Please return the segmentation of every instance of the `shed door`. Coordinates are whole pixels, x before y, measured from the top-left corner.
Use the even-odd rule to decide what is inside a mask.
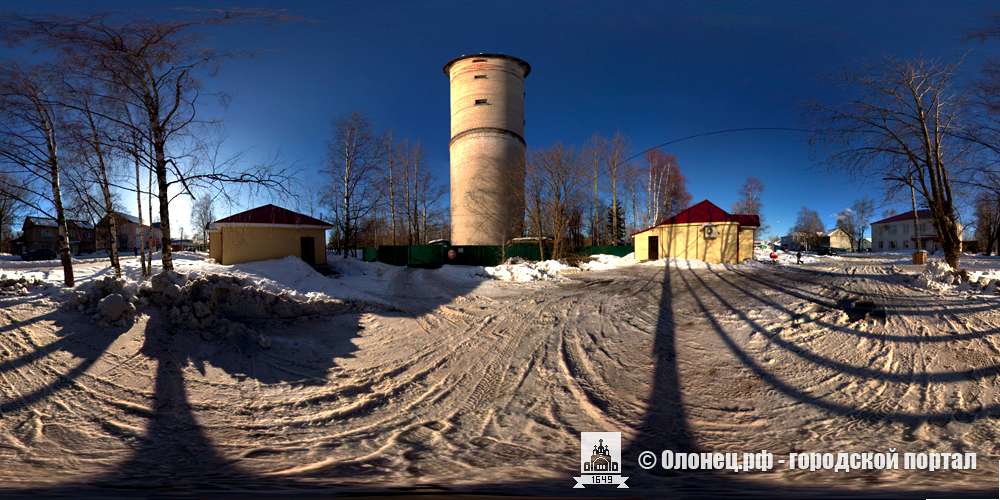
[[[311,265],[315,265],[315,252],[314,237],[300,237],[301,245],[301,257],[304,262]]]
[[[659,258],[658,253],[659,248],[658,241],[658,236],[648,236],[648,260],[656,260]]]

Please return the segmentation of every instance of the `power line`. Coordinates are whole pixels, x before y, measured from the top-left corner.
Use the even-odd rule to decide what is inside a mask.
[[[766,130],[779,131],[809,132],[809,130],[803,129],[784,127],[751,127],[747,128],[743,128],[729,129],[703,133],[693,135],[674,140],[649,148],[634,155],[621,162],[625,163],[654,149],[686,140],[700,137],[734,132]]]

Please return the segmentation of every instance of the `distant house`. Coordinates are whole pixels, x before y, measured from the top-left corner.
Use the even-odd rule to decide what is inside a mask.
[[[211,223],[207,227],[209,238],[209,255],[219,263],[225,265],[295,256],[312,265],[326,264],[325,243],[325,231],[335,226],[317,219],[269,204],[230,216]]]
[[[844,251],[851,251],[853,248],[851,237],[846,232],[839,228],[836,228],[831,230],[825,231],[819,234],[818,245]]]
[[[111,218],[115,218],[117,233],[118,251],[133,251],[146,246],[146,239],[151,238],[151,246],[154,250],[160,247],[161,241],[161,231],[158,223],[140,225],[138,217],[117,212],[113,212],[97,223],[97,232],[102,248],[110,248],[111,244],[110,230]]]
[[[909,211],[871,223],[872,251],[887,251],[913,249],[923,249],[934,253],[942,248],[930,210],[917,210],[917,218],[916,227],[914,227],[913,211]],[[920,242],[916,241],[916,232],[919,232]],[[959,233],[963,229],[959,226]]]
[[[754,231],[760,225],[759,216],[729,214],[709,201],[704,200],[655,226],[633,234],[636,258],[640,260],[654,260],[666,257],[700,260],[709,263],[738,263],[753,256]]]
[[[17,254],[36,249],[50,249],[59,252],[59,238],[58,224],[55,219],[39,217],[26,217],[22,227],[22,236],[11,242],[11,253]],[[76,220],[67,220],[68,236],[71,254],[90,253],[95,252],[95,230],[94,225],[88,222]]]

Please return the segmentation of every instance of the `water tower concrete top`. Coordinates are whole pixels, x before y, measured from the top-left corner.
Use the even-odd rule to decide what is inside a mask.
[[[469,58],[501,58],[510,60],[520,65],[523,69],[523,73],[522,77],[527,77],[531,69],[530,65],[526,62],[518,58],[512,56],[500,54],[482,54],[465,55],[452,59],[446,63],[443,69],[445,74],[450,78],[450,70],[454,63]]]

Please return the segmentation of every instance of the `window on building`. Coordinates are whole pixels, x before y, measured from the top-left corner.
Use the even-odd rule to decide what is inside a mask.
[[[904,249],[908,249],[908,241],[904,241]]]
[[[487,75],[476,75],[475,74],[474,79],[487,79]]]
[[[897,226],[893,225],[894,226],[889,226],[889,234],[896,234],[897,232]]]
[[[48,229],[42,229],[41,232],[41,237],[46,238],[51,238],[52,236],[52,231]]]
[[[475,63],[480,62],[485,62],[488,60],[484,59],[475,59],[471,62]]]
[[[487,99],[476,99],[475,101],[475,105],[486,105],[488,104]]]
[[[909,225],[907,224],[903,226],[903,232],[904,234],[908,234],[908,229]]]
[[[879,241],[879,248],[882,249],[883,249],[883,243],[884,243],[883,241]]]
[[[878,229],[878,235],[880,235],[880,237],[883,233],[883,229],[884,228],[880,227]]]

